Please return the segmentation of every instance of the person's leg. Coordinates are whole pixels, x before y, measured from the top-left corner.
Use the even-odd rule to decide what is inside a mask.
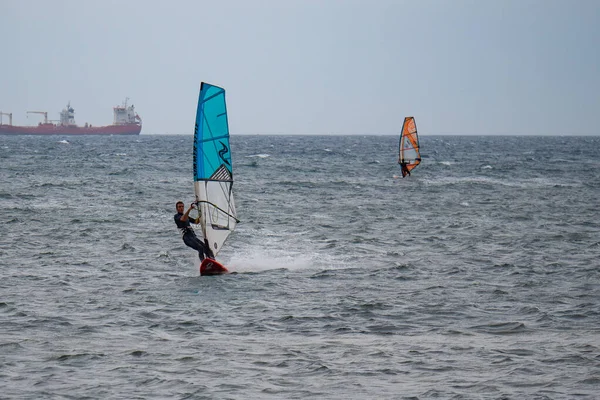
[[[185,234],[183,237],[184,242],[187,246],[192,248],[199,252],[198,253],[200,261],[204,260],[205,249],[204,245],[195,235],[191,234]]]
[[[200,261],[202,261],[205,259],[203,258],[209,257],[206,246],[204,244],[199,238],[195,237],[195,242],[196,240],[195,246],[197,247],[194,247],[198,250]]]
[[[215,259],[215,257],[210,247],[206,238],[204,240],[204,251],[206,255],[206,257],[213,259]]]

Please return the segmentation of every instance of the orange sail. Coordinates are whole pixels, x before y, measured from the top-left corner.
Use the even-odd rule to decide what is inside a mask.
[[[418,134],[414,117],[405,117],[400,137],[399,146],[399,157],[398,162],[401,166],[403,177],[410,175],[410,171],[420,164],[421,160]]]

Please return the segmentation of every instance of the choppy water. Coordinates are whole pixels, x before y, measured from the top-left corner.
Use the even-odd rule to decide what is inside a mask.
[[[0,398],[15,399],[516,399],[600,399],[600,137],[495,137],[423,136],[423,162],[408,179],[393,178],[400,173],[396,161],[396,136],[232,136],[236,199],[241,222],[218,258],[239,274],[199,278],[196,254],[182,243],[172,219],[176,200],[192,201],[191,136],[144,136],[136,137],[0,137]]]

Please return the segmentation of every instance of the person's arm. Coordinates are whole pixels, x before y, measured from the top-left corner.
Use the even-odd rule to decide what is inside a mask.
[[[184,222],[188,221],[189,215],[189,214],[194,207],[194,204],[192,204],[185,213],[184,213],[180,219],[180,221]]]
[[[189,217],[189,213],[190,213],[192,209],[196,208],[196,204],[192,203],[189,208],[181,218],[182,221],[184,222],[188,220],[188,219],[195,224],[197,224],[200,222],[200,218],[199,217],[194,219]]]

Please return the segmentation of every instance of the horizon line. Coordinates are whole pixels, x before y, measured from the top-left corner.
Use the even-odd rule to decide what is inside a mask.
[[[600,133],[590,134],[580,134],[576,133],[562,134],[550,134],[528,133],[479,133],[475,134],[471,133],[419,133],[419,137],[430,136],[533,136],[556,137],[572,137],[587,136],[591,137],[600,136]],[[398,136],[401,134],[399,133],[230,133],[230,136]],[[140,133],[140,136],[193,136],[193,133]]]

